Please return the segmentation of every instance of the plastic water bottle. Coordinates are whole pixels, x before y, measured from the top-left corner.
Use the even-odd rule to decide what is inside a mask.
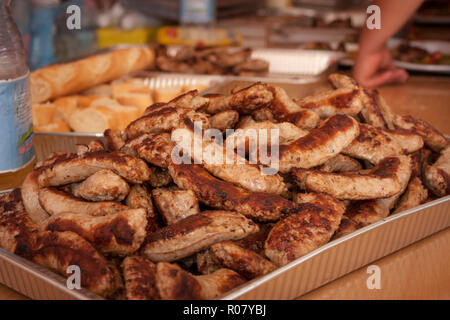
[[[0,0],[0,190],[6,190],[19,186],[26,173],[31,170],[34,162],[33,133],[30,90],[29,83],[29,69],[27,63],[25,50],[20,33],[12,18],[10,7],[10,0]]]

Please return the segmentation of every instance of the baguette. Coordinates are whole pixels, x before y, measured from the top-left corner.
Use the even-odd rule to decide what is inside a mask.
[[[70,94],[76,93],[110,81],[132,72],[149,68],[154,63],[154,53],[151,48],[134,47],[113,51],[105,54],[101,54],[79,60],[75,62],[64,64],[54,65],[37,70],[31,73],[30,77],[32,101],[34,103],[40,103],[55,98]]]

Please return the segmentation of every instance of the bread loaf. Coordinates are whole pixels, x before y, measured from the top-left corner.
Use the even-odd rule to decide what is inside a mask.
[[[70,63],[50,66],[32,72],[30,78],[32,103],[40,103],[58,97],[79,92],[103,83],[111,81],[132,72],[149,68],[154,63],[154,53],[151,48],[137,47],[132,47],[90,57]]]

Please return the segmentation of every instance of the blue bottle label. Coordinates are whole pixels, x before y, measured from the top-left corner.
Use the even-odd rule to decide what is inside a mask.
[[[18,170],[28,164],[34,158],[33,137],[33,127],[32,120],[31,103],[29,87],[29,73],[23,77],[11,80],[4,81],[0,81],[0,169],[0,173],[5,172]]]

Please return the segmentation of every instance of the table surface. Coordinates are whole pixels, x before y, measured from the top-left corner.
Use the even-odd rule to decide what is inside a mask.
[[[357,270],[303,296],[299,299],[420,299],[450,299],[450,293],[450,250],[450,229],[447,229],[372,263],[379,266],[382,271],[382,290],[368,290],[366,284],[367,276],[366,267]],[[450,135],[450,77],[440,76],[411,76],[406,83],[381,87],[379,91],[386,101],[396,113],[413,115],[430,123],[443,132]],[[0,284],[0,299],[26,299],[28,298]]]

